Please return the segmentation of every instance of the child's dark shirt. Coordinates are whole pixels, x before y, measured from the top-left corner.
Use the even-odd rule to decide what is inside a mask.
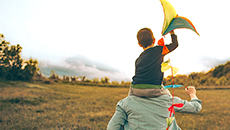
[[[134,75],[132,79],[133,79],[132,84],[144,84],[161,85],[162,83],[162,82],[164,74],[165,73],[161,72],[161,65],[164,59],[164,56],[166,56],[162,54],[163,46],[156,46],[151,48],[150,48],[141,53],[139,57],[136,59],[135,66],[135,77]],[[171,52],[178,47],[178,45],[177,36],[173,34],[171,35],[172,41],[172,43],[168,45],[166,45],[169,50],[169,52]]]

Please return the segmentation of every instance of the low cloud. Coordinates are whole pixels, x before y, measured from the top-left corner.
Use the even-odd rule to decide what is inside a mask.
[[[221,64],[224,64],[228,61],[230,61],[230,58],[227,58],[221,59],[213,57],[204,56],[199,59],[199,63],[203,66],[205,67],[203,68],[209,69],[213,68]]]
[[[96,77],[101,78],[106,76],[110,78],[110,81],[119,81],[119,82],[123,80],[126,81],[130,81],[131,79],[129,76],[117,69],[105,63],[100,63],[102,62],[95,61],[83,56],[75,56],[73,57],[69,57],[61,59],[57,62],[59,63],[53,63],[50,61],[39,61],[39,68],[40,68],[43,75],[47,77],[49,77],[52,70],[54,70],[56,74],[58,74],[61,78],[63,75],[68,76],[86,76],[86,78],[91,79]]]
[[[74,57],[69,57],[64,60],[64,62],[65,62],[73,66],[84,66],[92,68],[95,68],[102,71],[113,72],[115,72],[120,71],[118,69],[114,68],[107,64],[103,63],[93,60],[90,59],[86,57],[82,56],[76,56]]]

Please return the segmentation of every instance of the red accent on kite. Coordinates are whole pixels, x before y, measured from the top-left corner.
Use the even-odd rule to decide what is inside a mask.
[[[159,47],[160,46],[164,46],[163,47],[162,53],[163,55],[168,53],[169,52],[169,48],[168,50],[167,45],[166,47],[164,41],[163,36],[158,42]]]

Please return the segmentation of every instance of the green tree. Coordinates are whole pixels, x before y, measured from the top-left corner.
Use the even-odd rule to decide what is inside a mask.
[[[51,70],[49,79],[59,79],[59,75],[57,74],[56,74],[55,70]],[[76,81],[76,77],[74,75],[74,77]]]
[[[125,81],[121,81],[121,85],[126,86],[124,87],[128,87],[132,84],[131,83],[130,81],[126,81],[125,83]]]
[[[215,83],[215,85],[219,86],[223,86],[227,84],[227,80],[225,76],[222,76],[222,77],[218,79]]]
[[[213,77],[218,77],[219,78],[223,76],[224,75],[223,71],[224,73],[224,65],[220,65],[216,67],[215,68],[213,71]]]
[[[230,62],[227,62],[227,63],[224,68],[223,71],[223,72],[225,75],[229,73],[230,73]]]
[[[2,79],[11,80],[21,80],[22,74],[22,65],[23,61],[20,54],[22,49],[22,48],[18,43],[15,47],[15,45],[8,46],[10,45],[10,43],[5,41],[3,36],[2,38],[1,36],[1,42],[0,44],[1,48],[1,52],[0,57],[1,55],[0,62],[1,77]]]
[[[191,76],[193,80],[200,79],[200,78],[205,76],[206,75],[205,72],[192,72],[189,76],[190,78]]]
[[[92,79],[93,81],[91,82],[98,83],[99,83],[99,78],[98,79],[97,77]]]
[[[5,79],[7,73],[7,69],[5,65],[3,57],[4,53],[3,52],[4,50],[8,45],[9,44],[11,43],[5,41],[4,39],[4,35],[2,34],[0,34],[0,79]]]
[[[113,81],[110,83],[117,85],[119,85],[119,82],[117,81]]]
[[[25,81],[31,80],[35,73],[35,70],[37,73],[38,67],[37,69],[37,64],[38,64],[37,60],[33,61],[31,58],[28,62],[25,62],[25,66],[23,69],[23,60],[20,55],[22,48],[19,44],[10,46],[10,42],[6,42],[3,34],[0,34],[0,79],[9,80],[27,80]],[[29,73],[33,73],[34,74],[29,74]]]
[[[109,83],[110,78],[109,80],[109,78],[105,76],[106,77],[101,78],[101,83]]]
[[[38,62],[37,60],[32,60],[34,59],[30,58],[31,59],[25,62],[26,64],[26,65],[23,72],[24,76],[23,74],[24,78],[24,80],[29,81],[31,81],[34,76],[38,74],[37,71],[38,73],[39,69],[38,66],[37,68]]]
[[[199,79],[199,83],[202,85],[206,85],[204,84],[208,81],[208,77],[204,76]]]

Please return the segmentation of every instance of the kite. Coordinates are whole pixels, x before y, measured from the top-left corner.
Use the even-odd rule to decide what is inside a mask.
[[[179,69],[175,67],[172,67],[170,61],[170,60],[168,60],[164,62],[161,65],[161,71],[164,72],[170,69],[171,67],[172,77],[172,85],[163,86],[164,89],[173,88],[172,99],[172,104],[168,109],[168,110],[170,113],[169,117],[167,118],[166,119],[167,126],[168,126],[166,130],[170,129],[169,128],[169,127],[175,118],[172,116],[172,112],[174,115],[175,113],[174,107],[178,107],[179,108],[183,107],[184,104],[182,103],[175,103],[175,104],[173,103],[174,95],[174,88],[182,87],[184,85],[175,85],[174,82],[173,76],[176,74]]]
[[[174,67],[173,68],[170,64],[170,60],[168,60],[164,62],[161,64],[161,71],[163,72],[171,68],[172,68],[172,75],[175,76],[179,69],[180,68]]]
[[[172,67],[170,61],[170,59],[166,61],[161,64],[161,71],[164,72],[170,69],[171,67],[172,78],[172,82],[173,80],[173,76],[175,76],[179,69],[180,68],[174,67]],[[172,88],[176,88],[184,86],[182,85],[175,85],[173,81],[172,84],[172,85],[163,86],[164,89]]]
[[[160,0],[161,3],[163,7],[164,13],[164,21],[162,29],[162,36],[164,36],[169,33],[176,29],[183,28],[190,29],[196,33],[198,36],[199,34],[196,29],[192,22],[187,18],[186,17],[178,16],[173,6],[166,0]],[[169,117],[167,118],[166,119],[167,126],[168,126],[166,130],[170,129],[169,128],[169,127],[174,120],[175,118],[171,115],[175,113],[174,107],[182,108],[184,105],[183,103],[173,103],[174,97],[174,88],[182,87],[184,85],[175,85],[174,82],[173,76],[177,73],[179,69],[175,67],[172,67],[169,59],[161,64],[161,71],[164,72],[167,70],[169,70],[171,67],[172,79],[172,83],[171,85],[163,86],[164,89],[172,88],[173,89],[172,96],[172,104],[168,109],[168,110],[170,113]],[[163,46],[162,54],[164,55],[168,53],[169,51],[169,50],[166,45],[165,47],[164,39],[162,37],[158,42],[158,44],[159,46]]]
[[[166,0],[160,0],[161,3],[163,7],[164,13],[164,21],[162,31],[162,36],[166,35],[167,34],[175,29],[181,28],[185,28],[190,29],[197,33],[199,36],[199,34],[196,29],[192,22],[187,18],[180,16],[178,16],[173,6]]]
[[[169,49],[165,46],[164,39],[162,37],[159,41],[158,39],[158,44],[159,46],[163,46],[162,55],[163,53],[163,55],[168,53],[169,51]]]
[[[184,86],[182,85],[166,85],[168,86],[163,86],[164,89],[172,88],[176,88]]]

